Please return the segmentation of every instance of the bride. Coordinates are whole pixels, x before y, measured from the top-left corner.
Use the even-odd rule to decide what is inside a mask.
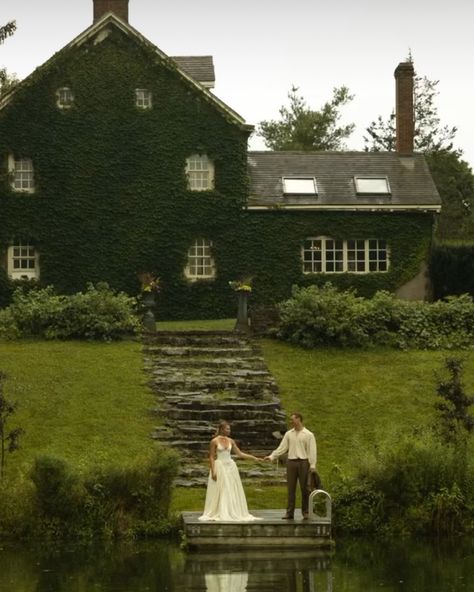
[[[249,513],[245,495],[237,466],[231,456],[232,451],[239,458],[261,461],[261,459],[249,454],[243,453],[237,446],[234,440],[230,438],[231,428],[229,423],[225,421],[220,421],[215,437],[211,440],[209,453],[210,471],[203,515],[198,518],[203,521],[251,521],[259,519]]]

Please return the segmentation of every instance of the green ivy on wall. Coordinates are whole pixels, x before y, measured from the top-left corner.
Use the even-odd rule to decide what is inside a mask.
[[[70,293],[84,289],[88,282],[106,281],[114,288],[136,295],[139,288],[137,272],[150,271],[159,276],[163,287],[158,306],[159,318],[217,317],[235,314],[235,297],[227,282],[245,275],[253,276],[255,288],[251,298],[254,303],[275,302],[289,295],[292,284],[320,283],[329,279],[340,287],[355,286],[363,296],[382,288],[392,290],[416,274],[430,246],[432,218],[428,215],[406,214],[331,213],[274,211],[257,212],[244,210],[248,187],[247,152],[248,130],[210,103],[204,96],[147,46],[138,43],[114,29],[104,41],[63,50],[20,87],[11,103],[0,112],[0,154],[3,161],[0,176],[0,244],[4,247],[15,238],[27,239],[38,248],[41,258],[41,284],[54,285],[59,292]],[[389,273],[361,275],[302,276],[301,247],[305,238],[322,234],[336,238],[384,238],[390,243],[391,261]],[[188,282],[183,275],[188,248],[199,236],[212,240],[217,275],[214,281]],[[215,163],[215,190],[202,192],[188,192],[185,171],[186,158],[195,152],[207,154]],[[33,158],[36,192],[32,195],[14,194],[9,185],[7,155]],[[134,106],[134,89],[143,87],[153,92],[153,109],[141,110]],[[56,107],[56,90],[67,85],[73,90],[75,99],[72,109],[61,110]]]

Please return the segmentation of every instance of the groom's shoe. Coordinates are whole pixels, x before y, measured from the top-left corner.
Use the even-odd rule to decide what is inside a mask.
[[[282,518],[282,519],[287,520],[294,520],[294,516],[293,515],[285,514]]]

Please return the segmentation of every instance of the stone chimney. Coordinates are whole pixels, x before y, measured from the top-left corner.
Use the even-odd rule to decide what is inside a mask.
[[[396,81],[396,151],[401,155],[409,155],[413,154],[414,146],[414,68],[412,62],[402,62],[397,67],[394,74]]]
[[[128,23],[128,6],[129,0],[93,0],[94,12],[93,18],[93,22],[95,22],[101,18],[105,14],[111,12],[124,21]]]

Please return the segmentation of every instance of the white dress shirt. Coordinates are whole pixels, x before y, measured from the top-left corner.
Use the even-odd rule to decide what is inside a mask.
[[[316,468],[317,454],[317,449],[315,437],[313,433],[304,427],[300,430],[292,429],[286,432],[279,446],[270,455],[271,461],[288,452],[288,460],[307,459],[309,462],[311,470]]]

